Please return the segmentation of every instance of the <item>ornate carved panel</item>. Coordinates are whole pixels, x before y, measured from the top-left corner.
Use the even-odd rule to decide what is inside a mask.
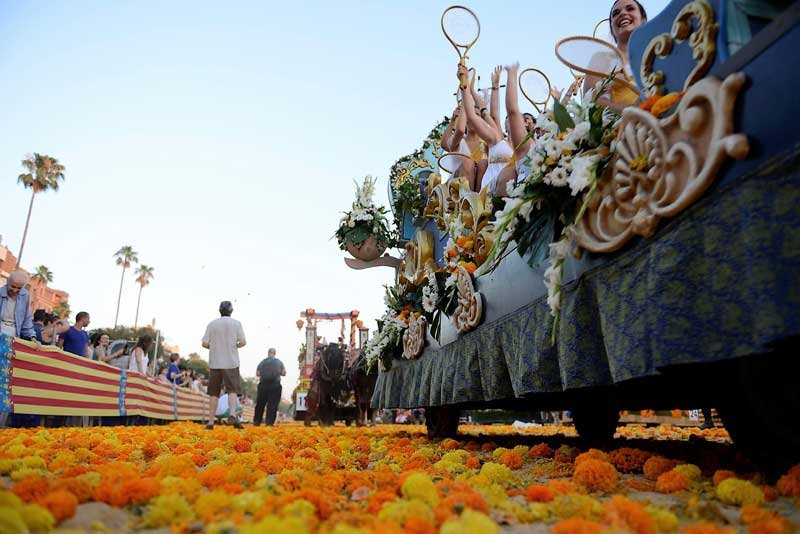
[[[453,325],[459,333],[465,333],[475,329],[480,323],[483,317],[483,303],[481,294],[474,289],[472,277],[463,266],[459,266],[457,273],[457,306],[452,318]]]
[[[735,101],[745,82],[745,74],[737,73],[729,76],[722,82],[709,76],[692,86],[679,104],[676,112],[664,119],[657,119],[650,113],[631,106],[624,110],[617,142],[617,156],[611,176],[603,179],[586,212],[575,228],[575,236],[579,246],[593,252],[611,252],[617,250],[636,235],[648,237],[654,233],[660,220],[677,215],[698,199],[712,184],[722,163],[729,157],[741,159],[747,155],[749,146],[746,135],[733,133]]]
[[[653,38],[648,45],[643,55],[640,70],[645,96],[658,95],[664,95],[664,75],[662,71],[654,71],[654,64],[657,57],[666,58],[672,51],[674,43],[682,43],[688,39],[692,52],[692,57],[696,63],[694,68],[684,82],[684,90],[688,89],[691,85],[703,78],[714,62],[716,51],[715,43],[718,26],[714,18],[713,9],[707,0],[694,0],[685,5],[678,14],[673,23],[671,33],[664,33]],[[697,21],[694,26],[692,20]]]
[[[399,273],[400,282],[409,285],[418,286],[424,283],[427,279],[426,270],[426,266],[431,263],[435,263],[434,254],[434,238],[431,232],[420,229],[418,229],[413,239],[405,245],[406,253],[400,264]]]
[[[403,358],[408,359],[416,359],[422,354],[425,344],[427,328],[427,322],[424,316],[420,316],[412,319],[403,335],[402,341],[403,345]]]

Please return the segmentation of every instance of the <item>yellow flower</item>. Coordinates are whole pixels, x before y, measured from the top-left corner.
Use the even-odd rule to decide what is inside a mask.
[[[34,469],[46,469],[46,465],[45,460],[38,456],[28,456],[23,458],[22,462],[24,467]]]
[[[490,483],[507,484],[514,480],[513,472],[507,466],[493,462],[487,462],[481,467],[480,475],[486,478]]]
[[[22,507],[24,503],[13,493],[6,491],[0,491],[0,507],[8,507],[14,509],[18,509]]]
[[[645,509],[655,523],[658,532],[672,532],[678,529],[679,525],[679,521],[676,515],[670,511],[652,506],[647,506]]]
[[[19,512],[24,522],[30,530],[35,531],[49,532],[55,525],[55,519],[51,513],[46,509],[34,504],[23,506],[23,508],[19,510]]]
[[[14,471],[10,474],[10,478],[14,481],[18,481],[34,476],[40,476],[45,472],[41,471],[43,470],[24,467]]]
[[[576,494],[568,494],[559,496],[552,500],[548,505],[553,513],[560,518],[564,519],[571,518],[594,519],[598,518],[602,513],[602,506],[600,502],[586,495]]]
[[[17,459],[0,459],[0,475],[7,475],[22,466],[22,462]]]
[[[307,534],[311,532],[311,527],[304,521],[297,517],[287,517],[283,518],[271,515],[265,517],[255,524],[243,525],[238,529],[239,534],[255,534],[270,533],[293,534]]]
[[[352,526],[345,523],[337,523],[333,530],[331,534],[370,534],[371,531],[366,529]]]
[[[18,511],[9,507],[4,507],[0,506],[0,532],[6,533],[27,534],[29,530],[26,524]]]
[[[764,495],[762,490],[750,482],[734,478],[730,478],[721,482],[716,489],[716,495],[719,500],[726,504],[737,505],[759,505],[763,504],[765,500]]]
[[[416,472],[407,477],[402,486],[402,495],[408,499],[417,499],[433,507],[437,505],[439,501],[438,493],[433,482],[426,473]]]
[[[495,534],[499,533],[499,529],[496,523],[483,513],[469,509],[465,509],[459,517],[446,521],[442,526],[439,534]]]
[[[263,493],[257,492],[247,491],[234,496],[232,502],[233,508],[236,510],[246,514],[254,515],[263,507],[265,499]]]
[[[289,517],[294,516],[303,519],[310,519],[316,517],[317,511],[316,507],[310,501],[303,499],[298,499],[283,507],[281,512],[284,517]]]
[[[384,503],[378,516],[381,520],[393,522],[402,525],[411,517],[415,517],[429,521],[434,521],[434,514],[430,507],[422,501],[418,500],[408,500],[401,499]]]
[[[685,476],[689,481],[696,481],[700,479],[702,475],[700,468],[696,465],[692,464],[682,464],[677,466],[672,470],[679,472]]]
[[[193,520],[195,517],[193,510],[185,498],[179,495],[161,495],[151,501],[144,514],[143,519],[143,526],[147,527],[156,528],[166,527],[176,523]]]

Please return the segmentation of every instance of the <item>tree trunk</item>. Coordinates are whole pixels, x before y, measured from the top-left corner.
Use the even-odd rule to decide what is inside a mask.
[[[115,318],[114,328],[116,328],[118,324],[118,316],[120,307],[122,287],[123,287],[124,276],[126,268],[124,262],[123,264],[123,271],[122,273],[120,285],[118,297],[118,302],[116,311]]]
[[[22,239],[17,259],[17,269],[21,268],[21,262],[25,243],[32,211],[32,208],[36,192],[36,188],[34,186],[30,202]]]
[[[137,303],[136,313],[135,318],[134,329],[136,329],[138,325],[138,318],[140,305],[140,301],[142,292],[144,286],[140,285],[140,289],[138,294]]]

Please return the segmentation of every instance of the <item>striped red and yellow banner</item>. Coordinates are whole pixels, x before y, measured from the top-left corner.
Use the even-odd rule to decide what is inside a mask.
[[[105,363],[94,361],[65,352],[54,346],[43,346],[37,349],[34,343],[14,338],[7,356],[10,361],[8,387],[11,413],[41,415],[86,416],[138,416],[166,420],[205,420],[209,411],[209,396],[167,384],[131,371],[122,371]]]

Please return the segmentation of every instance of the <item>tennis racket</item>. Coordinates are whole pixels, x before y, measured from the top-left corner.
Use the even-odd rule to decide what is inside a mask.
[[[524,97],[533,105],[537,112],[542,113],[546,108],[551,95],[552,86],[548,78],[541,70],[534,68],[527,68],[520,73],[518,79],[520,90]]]
[[[459,56],[459,62],[462,66],[466,63],[467,55],[469,51],[476,42],[480,34],[480,24],[478,19],[474,12],[468,8],[458,5],[454,5],[446,9],[443,13],[441,19],[441,27],[444,34],[447,39],[455,48]]]

